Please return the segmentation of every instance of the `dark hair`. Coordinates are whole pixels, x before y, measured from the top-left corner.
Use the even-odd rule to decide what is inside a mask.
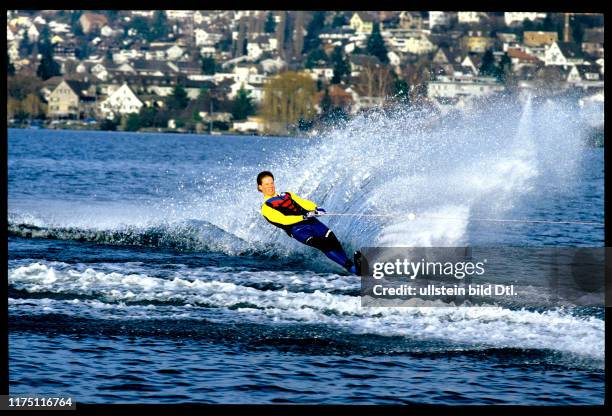
[[[263,178],[268,177],[272,177],[273,181],[274,179],[274,177],[272,173],[268,171],[261,171],[257,176],[257,184],[259,185],[263,184],[262,183]],[[259,188],[258,189],[259,191]]]

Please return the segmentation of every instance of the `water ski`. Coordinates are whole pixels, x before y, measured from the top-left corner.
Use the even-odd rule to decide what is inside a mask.
[[[360,251],[355,251],[354,254],[354,263],[356,272],[355,273],[360,276],[361,275],[362,261],[361,263],[362,257],[362,255]]]

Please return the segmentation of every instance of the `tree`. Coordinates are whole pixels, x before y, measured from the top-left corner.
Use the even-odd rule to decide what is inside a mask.
[[[307,73],[288,71],[269,79],[264,88],[264,96],[262,104],[262,112],[269,130],[281,133],[286,132],[287,128],[292,125],[296,125],[299,119],[310,120],[314,117],[315,113],[316,88],[315,82]]]
[[[242,50],[242,55],[248,55],[248,41],[246,37],[245,37],[243,41]]]
[[[264,31],[267,33],[274,33],[276,29],[276,22],[274,18],[274,16],[272,12],[268,12],[264,27]]]
[[[396,78],[393,86],[395,99],[401,102],[405,102],[409,101],[410,88],[406,80],[400,78]]]
[[[124,130],[127,131],[135,131],[139,130],[141,126],[140,122],[140,118],[138,114],[134,113],[130,113],[127,117],[125,123]]]
[[[7,51],[7,73],[10,77],[11,76],[15,75],[15,68],[11,60],[9,55]]]
[[[53,45],[51,44],[48,26],[45,25],[41,33],[39,45],[39,51],[41,54],[41,60],[36,73],[42,80],[46,80],[54,76],[60,75],[61,73],[59,64],[53,59]]]
[[[153,18],[152,27],[148,40],[150,41],[162,39],[166,37],[169,33],[168,28],[169,27],[167,18],[165,10],[157,10],[154,14]]]
[[[333,64],[333,76],[331,82],[333,84],[339,84],[349,76],[351,72],[349,63],[343,54],[340,46],[335,47],[331,57],[331,60]]]
[[[33,46],[29,39],[29,33],[27,29],[26,29],[22,38],[19,45],[19,50],[21,54],[25,56],[29,56],[32,52]]]
[[[216,71],[216,63],[214,57],[210,56],[203,56],[201,62],[201,66],[203,74],[208,75],[214,75]]]
[[[118,125],[119,125],[119,121],[117,118],[111,119],[106,119],[106,118],[100,122],[99,129],[101,130],[114,131],[116,130]]]
[[[387,50],[384,41],[380,32],[380,27],[378,23],[374,23],[372,31],[367,41],[367,53],[370,55],[376,56],[382,63],[387,64],[389,61],[387,54]]]
[[[152,36],[150,32],[150,25],[147,19],[142,17],[138,16],[132,19],[131,26],[142,38],[149,40]],[[126,30],[130,30],[130,26],[126,26]]]
[[[307,27],[307,33],[304,39],[303,53],[307,53],[312,50],[318,48],[320,45],[319,33],[320,34],[325,25],[325,16],[326,12],[322,11],[318,11],[313,14],[312,19]]]
[[[238,91],[236,96],[232,103],[232,115],[234,120],[244,120],[250,115],[255,114],[255,108],[251,100],[250,91],[246,91],[242,85]]]
[[[479,71],[481,76],[497,76],[498,72],[498,68],[496,67],[493,53],[491,49],[488,49],[483,56],[481,63],[480,69]]]
[[[356,84],[356,88],[360,91],[360,93],[368,97],[385,97],[390,94],[393,83],[391,72],[388,66],[377,63],[372,59],[364,64]]]
[[[173,110],[183,110],[187,106],[189,102],[189,98],[186,91],[182,85],[178,84],[175,87],[171,96],[168,101],[168,107]]]
[[[506,51],[502,57],[500,61],[499,66],[497,73],[498,80],[505,83],[508,79],[512,71],[512,62]]]
[[[309,69],[311,69],[319,64],[320,61],[326,62],[328,60],[328,56],[326,54],[321,48],[318,48],[313,50],[308,54],[307,59],[305,63],[305,67]]]
[[[328,88],[325,88],[324,94],[320,101],[319,105],[321,109],[322,118],[325,118],[328,114],[332,108],[333,103],[332,102],[331,97],[330,97]]]
[[[332,27],[335,28],[343,26],[347,24],[347,20],[345,16],[342,12],[338,12],[334,15],[332,23]]]

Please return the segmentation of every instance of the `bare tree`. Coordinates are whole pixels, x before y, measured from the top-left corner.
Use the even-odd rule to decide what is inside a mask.
[[[389,66],[380,63],[373,60],[368,60],[364,64],[357,80],[356,87],[359,92],[369,97],[386,97],[390,94],[393,80]]]

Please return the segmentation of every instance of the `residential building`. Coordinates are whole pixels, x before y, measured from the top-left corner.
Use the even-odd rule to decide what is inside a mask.
[[[373,25],[375,21],[374,17],[369,14],[365,12],[355,12],[351,18],[349,26],[354,29],[356,33],[361,34],[370,34],[373,29]]]
[[[469,52],[478,53],[483,53],[494,46],[495,39],[484,35],[481,31],[469,31],[467,35],[462,38],[462,47]]]
[[[105,100],[100,103],[99,108],[100,113],[106,118],[111,119],[118,115],[123,115],[133,113],[138,113],[144,104],[134,93],[125,82],[121,87],[108,96]]]
[[[522,24],[526,19],[531,21],[535,21],[537,19],[545,19],[547,15],[546,13],[534,12],[504,12],[504,20],[506,25],[509,26],[516,24]]]
[[[582,52],[572,43],[554,42],[546,48],[544,52],[544,59],[545,65],[561,65],[563,66],[583,63]]]
[[[430,81],[428,85],[428,92],[427,94],[429,98],[446,97],[450,98],[465,97],[483,97],[497,92],[501,92],[505,90],[505,86],[492,77],[456,76],[440,76],[434,81]]]
[[[412,30],[422,30],[424,27],[424,20],[420,12],[416,12],[402,11],[400,14],[400,20],[399,27],[403,29]]]
[[[584,53],[590,56],[600,58],[604,58],[604,27],[587,29],[586,29],[584,33],[581,46]]]
[[[446,26],[450,23],[451,15],[449,12],[441,11],[429,11],[429,28],[432,29],[437,26]]]
[[[464,12],[457,12],[458,23],[463,24],[476,24],[480,22],[481,14],[481,12],[468,12],[462,11]]]
[[[262,133],[266,129],[265,122],[262,117],[248,117],[246,121],[238,122],[233,122],[233,129],[238,132],[247,133]]]
[[[48,99],[47,116],[50,118],[60,118],[71,117],[80,118],[82,114],[86,112],[91,106],[95,102],[96,96],[95,86],[82,82],[70,80],[62,80],[59,84],[50,94]]]
[[[523,34],[523,42],[526,46],[531,47],[539,47],[551,44],[558,41],[558,33],[555,31],[550,32],[538,31],[525,31]]]

